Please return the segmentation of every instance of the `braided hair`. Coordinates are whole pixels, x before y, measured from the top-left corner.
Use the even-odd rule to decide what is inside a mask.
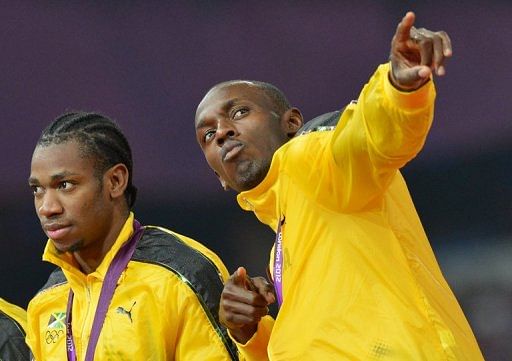
[[[65,113],[57,118],[48,126],[43,131],[37,143],[38,146],[47,146],[53,144],[59,144],[73,140],[77,141],[79,145],[80,151],[84,157],[95,157],[95,172],[97,177],[101,178],[107,169],[117,164],[122,163],[127,167],[129,174],[127,187],[124,194],[129,208],[133,208],[136,198],[137,189],[132,183],[133,163],[131,149],[127,140],[117,123],[105,116],[97,113],[80,112],[75,112]]]

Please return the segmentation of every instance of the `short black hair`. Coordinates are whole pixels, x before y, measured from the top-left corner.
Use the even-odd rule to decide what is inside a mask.
[[[132,184],[133,174],[133,164],[131,148],[126,138],[115,121],[101,114],[79,111],[75,112],[69,112],[61,115],[43,130],[39,139],[36,145],[47,146],[53,144],[58,144],[73,140],[76,140],[80,146],[80,150],[85,157],[90,156],[95,156],[95,170],[98,177],[101,177],[105,171],[116,164],[123,163],[127,168],[129,173],[128,184],[124,194],[129,208],[132,208],[136,200],[137,188]]]
[[[282,115],[286,111],[291,108],[290,104],[284,93],[277,87],[273,84],[261,81],[249,80],[229,80],[215,85],[212,89],[239,84],[246,84],[250,86],[255,86],[260,89],[261,89],[264,94],[271,100],[275,107],[274,111],[275,110],[278,115]]]

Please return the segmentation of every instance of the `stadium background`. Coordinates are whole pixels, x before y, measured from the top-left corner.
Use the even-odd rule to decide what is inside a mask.
[[[427,1],[410,3],[405,1],[254,1],[196,1],[180,2],[0,1],[1,76],[0,93],[1,134],[0,221],[1,235],[0,296],[25,307],[31,295],[43,285],[52,267],[40,261],[45,239],[34,212],[31,192],[27,185],[32,150],[42,128],[61,112],[78,109],[103,112],[118,121],[131,141],[135,163],[134,180],[140,191],[135,211],[142,223],[161,224],[205,243],[222,257],[231,272],[238,265],[246,265],[252,274],[263,274],[273,234],[250,214],[239,211],[233,193],[223,193],[196,144],[193,123],[195,108],[205,91],[217,81],[244,78],[273,82],[287,94],[291,103],[300,107],[306,118],[340,108],[356,96],[378,64],[386,61],[391,37],[400,18],[409,8],[417,13],[417,26],[447,30],[454,43],[454,56],[447,68],[447,77],[437,80],[438,96],[435,122],[423,152],[404,170],[413,198],[443,270],[467,314],[487,360],[512,360],[512,266],[512,134],[511,115],[512,1]]]

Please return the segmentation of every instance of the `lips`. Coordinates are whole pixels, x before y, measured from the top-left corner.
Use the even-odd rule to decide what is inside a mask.
[[[223,162],[226,162],[231,160],[235,158],[240,152],[244,146],[243,143],[236,141],[229,141],[231,142],[226,142],[221,149],[221,158]]]
[[[43,227],[46,233],[49,237],[50,238],[54,240],[61,238],[66,235],[69,231],[71,227],[69,225],[65,225],[52,223],[53,224],[45,224]]]

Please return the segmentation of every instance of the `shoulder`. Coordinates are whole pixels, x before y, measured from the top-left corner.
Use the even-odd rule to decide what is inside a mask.
[[[24,310],[14,305],[8,303],[0,299],[0,360],[29,360],[29,351],[24,341],[25,337],[26,318]]]
[[[176,275],[179,280],[192,291],[198,303],[205,312],[213,327],[228,349],[234,350],[225,330],[220,324],[218,317],[219,303],[224,282],[227,277],[227,270],[219,258],[213,252],[203,245],[192,239],[162,227],[152,226],[145,226],[143,234],[137,245],[131,261],[153,264],[161,267]]]
[[[44,286],[40,289],[36,295],[36,296],[39,294],[59,286],[63,285],[67,283],[67,280],[61,268],[56,268],[50,275],[47,281]]]
[[[325,156],[325,151],[339,122],[343,113],[347,107],[342,109],[322,114],[310,120],[303,125],[292,139],[281,147],[276,153],[275,158],[275,162],[281,169],[284,167],[290,168],[294,174],[297,171],[296,175],[301,177],[305,174],[299,166],[305,164],[318,165],[319,160]]]
[[[29,360],[29,350],[25,342],[25,332],[20,324],[15,321],[0,311],[0,360]]]
[[[3,339],[14,336],[18,336],[23,337],[25,334],[24,330],[21,324],[17,322],[14,318],[0,310],[0,335],[1,335],[0,339],[4,340]],[[4,342],[0,341],[0,345]]]
[[[191,239],[162,227],[150,226],[145,226],[143,234],[137,245],[136,249],[132,257],[132,261],[141,262],[157,265],[177,275],[179,279],[193,289],[194,293],[205,298],[220,297],[227,271],[218,257],[206,247]],[[212,299],[213,304],[219,302]]]
[[[311,150],[312,154],[318,156],[319,147],[325,146],[330,138],[334,130],[337,126],[345,110],[352,107],[354,103],[350,103],[349,105],[341,109],[319,115],[305,123],[298,131],[294,137],[282,147],[283,151],[289,156],[299,156],[299,160],[303,161],[304,151],[307,155]]]
[[[298,131],[296,136],[299,136],[313,132],[329,131],[334,129],[337,125],[340,119],[340,118],[346,107],[342,109],[322,114],[310,120],[303,125]]]
[[[47,281],[41,289],[33,296],[28,305],[27,313],[28,323],[39,311],[47,305],[56,302],[61,303],[67,297],[69,290],[69,284],[63,272],[60,268],[56,268],[50,275]]]
[[[145,226],[143,235],[138,243],[132,259],[144,262],[160,264],[164,267],[171,268],[188,272],[200,270],[202,272],[211,272],[222,281],[225,279],[225,266],[217,255],[205,246],[198,242],[190,238],[162,227],[154,226]]]
[[[14,304],[8,302],[1,298],[0,299],[0,323],[12,323],[20,326],[24,329],[26,326],[26,311],[22,308]]]

